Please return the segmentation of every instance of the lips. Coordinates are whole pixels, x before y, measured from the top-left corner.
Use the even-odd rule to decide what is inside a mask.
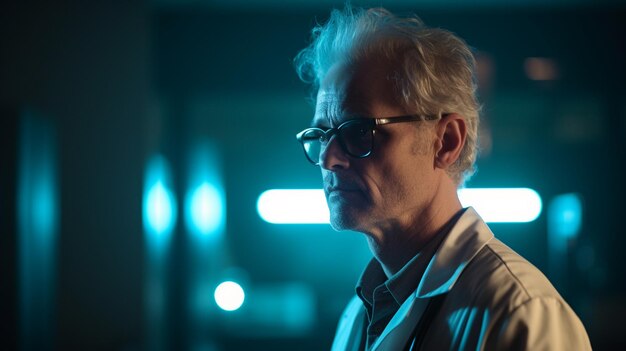
[[[345,192],[356,192],[361,190],[357,188],[353,188],[335,187],[330,187],[326,189],[327,193],[328,193],[340,191]]]
[[[341,179],[334,177],[332,178],[328,177],[325,182],[325,190],[327,194],[338,191],[349,192],[361,192],[362,188],[356,181],[352,181],[343,179]]]

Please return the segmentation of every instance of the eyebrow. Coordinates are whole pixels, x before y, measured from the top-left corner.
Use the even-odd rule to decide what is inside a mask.
[[[345,98],[340,98],[335,94],[327,93],[325,99],[317,104],[316,110],[320,110],[323,117],[317,119],[314,117],[311,123],[311,127],[318,127],[329,128],[335,125],[337,126],[346,121],[351,119],[367,117],[371,116],[374,117],[371,113],[368,113],[369,100],[359,95],[350,97],[350,103],[346,104]]]
[[[327,113],[324,114],[324,117],[316,118],[315,115],[310,124],[311,127],[324,128],[331,128],[333,125],[338,126],[345,122],[349,120],[366,118],[377,118],[371,115],[372,114],[355,113],[345,110],[340,114],[334,114],[330,115]],[[340,116],[343,117],[345,118],[340,118]]]
[[[313,121],[310,125],[310,127],[320,128],[322,125],[323,124],[317,123],[313,123]]]
[[[317,118],[317,113],[314,117],[311,122],[311,127],[330,128],[334,123],[334,125],[338,125],[342,122],[338,120],[338,118],[336,114],[331,114],[329,113],[329,109],[325,108],[324,108],[322,113],[320,114],[324,117],[321,117]]]

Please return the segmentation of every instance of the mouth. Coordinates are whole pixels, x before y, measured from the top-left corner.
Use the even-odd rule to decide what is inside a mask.
[[[355,186],[348,186],[345,184],[338,186],[331,186],[327,187],[325,192],[328,200],[334,199],[336,200],[341,199],[346,200],[350,199],[350,201],[361,201],[356,198],[360,198],[364,195],[361,189]]]
[[[336,175],[325,177],[324,182],[324,189],[327,196],[328,196],[334,193],[337,194],[362,193],[364,192],[364,189],[356,179],[353,180],[346,177],[340,178]]]
[[[329,194],[335,192],[360,192],[360,189],[356,188],[335,187],[330,187],[325,191]]]

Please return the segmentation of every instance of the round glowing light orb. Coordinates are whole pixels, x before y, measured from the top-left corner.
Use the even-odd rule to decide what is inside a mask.
[[[245,294],[243,289],[238,283],[231,281],[225,281],[218,285],[215,291],[214,296],[216,302],[218,306],[222,309],[226,311],[233,311],[239,309],[242,305],[245,299]]]

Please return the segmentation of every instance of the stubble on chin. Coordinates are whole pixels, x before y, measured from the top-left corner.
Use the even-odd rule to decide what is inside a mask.
[[[348,203],[329,203],[330,219],[330,223],[333,229],[337,231],[343,231],[347,230],[360,231],[363,225],[364,215],[363,209]]]
[[[330,220],[330,224],[332,228],[336,231],[342,231],[349,230],[353,229],[354,225],[354,221],[343,213],[338,213],[331,211]]]

